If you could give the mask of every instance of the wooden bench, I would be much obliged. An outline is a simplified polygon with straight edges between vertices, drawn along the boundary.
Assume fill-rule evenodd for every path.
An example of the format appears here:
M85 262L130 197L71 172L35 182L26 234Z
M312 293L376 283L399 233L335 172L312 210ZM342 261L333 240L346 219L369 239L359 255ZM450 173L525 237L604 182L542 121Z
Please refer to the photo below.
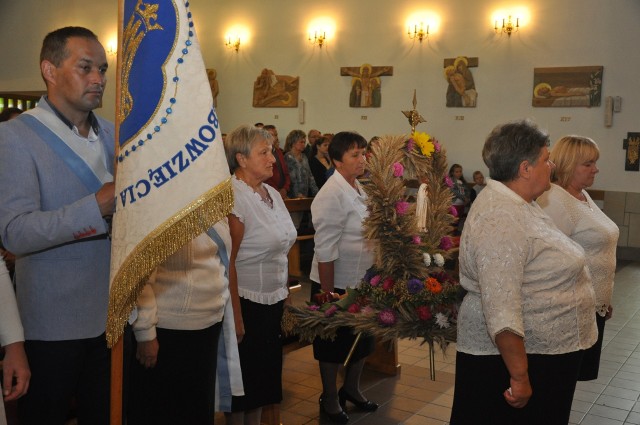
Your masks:
M312 233L306 234L298 235L294 244L288 254L289 272L289 276L299 277L303 276L300 265L301 256L300 251L301 242L313 239L314 235ZM288 211L291 212L309 212L313 198L291 198L284 201Z

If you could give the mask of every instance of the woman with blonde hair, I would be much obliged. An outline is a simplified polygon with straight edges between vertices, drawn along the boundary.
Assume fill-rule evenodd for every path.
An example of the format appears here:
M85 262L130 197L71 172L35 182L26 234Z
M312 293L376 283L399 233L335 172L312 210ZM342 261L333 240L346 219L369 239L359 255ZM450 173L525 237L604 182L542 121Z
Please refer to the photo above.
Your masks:
M616 264L616 248L619 235L619 230L616 224L604 214L591 198L586 189L592 185L599 170L596 163L599 158L599 150L597 145L592 139L579 136L565 136L556 143L551 152L550 159L557 165L551 177L553 183L551 189L538 199L538 203L553 220L557 227L585 250L587 262L596 298L595 315L598 328L598 338L596 344L585 352L580 371L579 380L588 380L597 379L605 323L612 315L611 299L613 290Z

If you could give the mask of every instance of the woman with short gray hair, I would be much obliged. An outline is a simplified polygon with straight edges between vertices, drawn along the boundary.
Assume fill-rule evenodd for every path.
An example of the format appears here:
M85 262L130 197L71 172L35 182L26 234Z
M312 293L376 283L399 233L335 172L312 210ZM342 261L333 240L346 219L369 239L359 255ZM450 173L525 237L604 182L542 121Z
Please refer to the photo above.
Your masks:
M230 168L233 174L234 208L228 217L232 244L229 266L229 281L245 396L232 398L232 412L227 412L227 424L260 425L262 406L281 403L282 397L282 362L281 321L284 303L289 294L288 285L288 251L296 240L297 234L283 200L276 190L263 182L272 176L275 159L272 152L270 135L264 130L245 125L237 128L228 135L225 141L225 150Z
M451 425L479 424L567 424L583 351L595 344L597 332L593 315L594 295L586 265L584 250L560 231L534 200L550 187L550 176L554 165L549 159L549 137L528 120L497 126L487 138L482 153L491 177L486 187L477 197L467 219L460 241L460 283L468 291L459 309L456 366L456 378Z

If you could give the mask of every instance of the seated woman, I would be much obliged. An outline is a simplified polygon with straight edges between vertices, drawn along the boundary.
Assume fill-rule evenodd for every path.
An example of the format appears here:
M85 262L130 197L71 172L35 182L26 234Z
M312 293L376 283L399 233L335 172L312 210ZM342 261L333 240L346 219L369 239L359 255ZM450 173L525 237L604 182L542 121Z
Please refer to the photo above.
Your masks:
M275 159L272 153L270 134L264 130L245 125L237 128L227 136L225 150L228 163L233 175L232 180L235 202L232 213L228 216L232 243L230 259L229 281L232 300L245 396L233 397L231 411L226 415L227 425L259 425L263 406L280 403L282 399L282 362L281 323L284 303L288 296L288 252L298 235L283 201L277 190L263 182L273 175Z

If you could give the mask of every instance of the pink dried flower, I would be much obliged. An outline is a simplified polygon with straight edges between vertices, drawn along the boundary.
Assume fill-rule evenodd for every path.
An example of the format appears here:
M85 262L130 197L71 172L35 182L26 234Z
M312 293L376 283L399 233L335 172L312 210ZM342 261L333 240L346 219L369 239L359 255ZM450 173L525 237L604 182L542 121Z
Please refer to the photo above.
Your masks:
M439 152L441 151L441 147L440 143L436 140L433 140L433 143L435 152Z
M415 140L412 138L410 138L407 142L406 150L409 152L410 152L414 149L415 145Z
M359 313L361 309L360 305L356 303L352 304L348 307L348 312L351 313Z
M455 185L454 184L451 178L447 175L444 178L445 184L450 188L451 188Z
M398 215L405 215L408 211L409 207L409 203L405 201L399 201L395 204L395 208Z
M370 306L365 306L361 309L361 313L365 315L374 313L374 309Z
M338 307L334 304L335 305L331 305L324 313L325 317L330 317L335 314L338 309Z
M313 311L317 311L321 308L318 305L312 304L307 306L308 310Z
M413 243L418 245L421 244L421 237L418 235L414 235L412 238Z
M446 236L445 236L441 238L440 244L440 248L445 251L447 251L453 247L453 243L450 237Z
M450 207L449 211L452 216L457 217L458 215L458 211L454 206L450 206Z
M427 306L420 306L416 308L416 311L420 320L426 321L431 319L433 317L430 308Z
M383 282L383 289L386 291L391 291L393 288L395 284L395 282L392 277L387 277Z
M381 279L381 276L379 275L377 275L372 278L371 277L370 285L375 287L376 286L378 285Z
M393 169L393 173L394 177L402 177L404 173L404 167L401 163L397 162L395 162L392 167Z
M378 315L378 320L381 325L386 326L392 326L396 323L397 319L396 315L394 311L390 309L383 309Z

